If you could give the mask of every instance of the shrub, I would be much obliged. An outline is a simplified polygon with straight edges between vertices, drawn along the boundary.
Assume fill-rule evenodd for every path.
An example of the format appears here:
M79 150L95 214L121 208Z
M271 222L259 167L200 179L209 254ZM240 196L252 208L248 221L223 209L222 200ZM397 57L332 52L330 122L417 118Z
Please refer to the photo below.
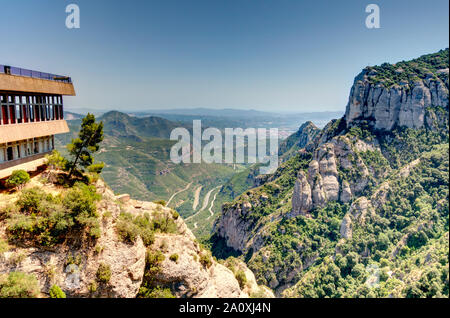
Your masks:
M145 279L145 284L143 285L152 285L153 283L154 278L156 274L160 273L161 270L160 265L164 260L165 258L164 254L160 251L155 251L148 249L147 251L146 258Z
M100 235L100 224L99 226L97 211L95 202L101 198L96 192L95 187L86 185L82 183L76 183L66 194L63 199L63 206L70 211L70 216L72 217L79 229L85 228L85 227L89 228L89 235L94 238L98 238Z
M56 285L54 285L49 289L50 298L66 298L66 294L62 291L60 287Z
M108 283L110 280L111 276L111 272L110 265L103 263L101 263L98 268L97 272L96 273L97 280L102 283Z
M127 241L133 243L135 242L138 236L140 236L145 246L150 246L154 241L154 236L153 225L148 214L141 216L137 216L135 217L129 213L122 212L119 216L118 220L116 224L116 229L119 236L123 241Z
M89 285L88 288L90 293L94 293L96 292L98 287L96 281L92 281Z
M235 277L238 282L241 289L243 289L247 283L247 279L245 274L243 270L239 270L235 273Z
M51 154L46 156L47 162L50 167L63 170L67 170L68 160L62 156L59 151L55 150L53 150L53 151Z
M34 275L30 275L20 272L10 272L12 273L0 275L0 298L38 298L40 291L38 282Z
M46 196L46 193L38 187L35 187L30 189L24 190L22 191L16 203L16 204L21 211L31 213L35 212L34 213L38 212L39 206L41 202L45 200Z
M28 244L32 243L35 244L49 246L60 242L64 240L65 234L69 231L82 231L86 230L88 235L92 238L99 238L101 233L95 203L100 197L96 192L96 188L80 183L76 183L73 187L66 192L64 196L55 196L46 193L39 188L33 188L22 191L16 203L17 207L21 213L9 213L8 225L7 230L13 239L24 241Z
M22 170L17 170L13 171L10 177L6 180L6 184L11 187L15 187L19 189L21 189L26 183L30 181L30 176L26 171Z
M179 257L179 255L175 253L176 254L172 254L169 258L171 261L176 262L178 261Z
M177 231L177 226L173 219L164 213L157 213L154 218L153 221L153 227L155 231L159 231L165 233L176 233Z
M206 251L202 251L200 255L200 262L203 266L207 268L211 267L212 263L211 255L210 252Z
M158 286L159 287L151 288L141 287L140 292L140 296L146 298L176 298L172 293L170 289L168 288L162 288Z
M172 210L172 216L174 220L175 218L175 220L179 218L179 216L180 216L178 212L174 210Z
M156 200L158 201L153 201L154 203L159 204L165 206L166 206L166 201L162 200Z

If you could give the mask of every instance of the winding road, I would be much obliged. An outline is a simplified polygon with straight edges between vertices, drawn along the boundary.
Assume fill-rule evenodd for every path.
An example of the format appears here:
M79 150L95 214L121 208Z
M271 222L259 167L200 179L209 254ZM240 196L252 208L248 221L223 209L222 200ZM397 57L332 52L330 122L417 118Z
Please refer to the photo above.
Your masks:
M211 200L211 204L209 208L210 216L208 216L207 220L208 220L214 215L214 211L213 213L212 209L214 207L214 203L216 199L217 195L219 192L220 191L216 192L214 196L212 202Z
M167 207L169 204L176 195L187 190L188 190L192 183L191 181L185 188L178 191L173 194L169 199L166 204Z
M221 185L210 190L206 195L203 201L203 205L201 209L199 211L192 215L186 218L185 221L187 221L192 218L196 216L201 212L207 208L208 206L210 196L213 191L221 187ZM197 228L197 223L195 223L194 226L194 228ZM210 208L210 212L211 214L212 205ZM214 199L215 201L215 197L214 195Z

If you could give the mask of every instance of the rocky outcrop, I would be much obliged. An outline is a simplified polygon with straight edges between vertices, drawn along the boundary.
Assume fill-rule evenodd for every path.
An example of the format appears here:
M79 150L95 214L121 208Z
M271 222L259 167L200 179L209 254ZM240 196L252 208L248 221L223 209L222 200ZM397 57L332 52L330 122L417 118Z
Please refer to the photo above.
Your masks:
M447 68L447 82L431 73L423 79L417 78L414 82L401 81L391 86L387 86L384 82L378 83L373 79L377 76L378 70L368 67L361 72L355 79L346 109L345 118L348 127L356 125L362 120L368 120L372 127L379 130L391 130L396 126L403 126L411 128L422 128L426 123L426 111L428 107L448 107L449 99L448 74ZM430 126L433 118L428 118L429 124Z
M292 217L301 214L306 214L315 207L323 207L329 201L340 201L344 203L351 201L352 197L362 192L366 187L369 181L370 170L359 155L360 152L369 151L379 151L379 147L376 143L370 144L358 139L351 140L346 136L335 136L328 142L321 145L314 151L313 160L311 161L307 172L299 171L295 185L292 200ZM339 171L345 175L344 179L340 180ZM350 178L351 174L358 177Z
M320 132L320 129L315 126L311 121L308 121L303 124L300 127L297 133L296 132L297 140L297 144L299 148L303 148L312 143L317 134Z
M132 200L128 195L116 196L101 180L96 183L97 192L103 197L97 204L97 211L101 219L101 234L95 243L84 243L79 246L63 244L50 248L12 246L0 256L0 274L18 271L34 275L38 280L42 294L47 294L51 286L57 285L70 297L112 297L131 298L136 297L142 284L145 273L147 249L161 251L165 257L160 266L160 270L154 278L157 283L163 286L169 286L173 294L178 297L248 297L250 293L256 293L261 289L246 268L246 275L251 284L242 289L233 273L229 269L210 258L210 266L205 266L201 261L201 255L206 252L201 249L194 236L180 217L173 217L172 210L156 203ZM149 247L144 246L143 242L139 236L134 243L124 242L118 236L115 225L120 212L125 212L135 215L149 214L151 218L156 213L173 218L177 228L177 234L156 233L154 243ZM104 265L110 269L110 279L106 284L97 281L97 270ZM41 186L45 190L55 194L64 190L52 185L39 184L39 175L32 179L33 186ZM6 239L5 223L0 222L0 238ZM177 254L177 260L170 257Z
M298 150L312 145L317 136L320 132L320 129L315 126L310 120L301 125L298 131L290 136L280 144L279 151L279 155L281 155L284 160L288 159L290 157L283 154L290 152L293 149Z
M249 237L249 233L251 232L251 223L246 221L246 217L248 213L251 213L252 205L248 202L242 202L228 208L224 208L220 217L216 222L215 227L214 225L215 230L219 236L225 239L227 245L238 251L245 251Z
M350 201L352 196L352 194L350 186L347 180L344 180L342 183L342 190L340 196L340 201L344 203L346 203Z
M293 216L300 214L305 214L311 210L312 204L312 194L311 187L306 177L305 173L301 170L298 175L294 188L294 194L292 198Z
M340 228L340 233L343 238L347 239L351 239L352 235L352 229L351 224L352 226L352 220L350 216L350 215L347 214L343 219Z

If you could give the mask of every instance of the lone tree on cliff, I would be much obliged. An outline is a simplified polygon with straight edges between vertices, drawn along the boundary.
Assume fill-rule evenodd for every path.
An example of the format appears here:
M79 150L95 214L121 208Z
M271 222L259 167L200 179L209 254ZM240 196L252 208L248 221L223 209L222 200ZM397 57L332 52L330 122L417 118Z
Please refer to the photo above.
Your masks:
M70 170L69 175L69 179L77 168L83 171L87 169L92 172L100 173L105 164L101 163L94 164L94 159L93 154L99 150L99 145L103 140L103 122L97 123L94 115L89 113L82 120L81 129L76 139L72 139L71 143L67 145L67 149L74 160L69 163Z

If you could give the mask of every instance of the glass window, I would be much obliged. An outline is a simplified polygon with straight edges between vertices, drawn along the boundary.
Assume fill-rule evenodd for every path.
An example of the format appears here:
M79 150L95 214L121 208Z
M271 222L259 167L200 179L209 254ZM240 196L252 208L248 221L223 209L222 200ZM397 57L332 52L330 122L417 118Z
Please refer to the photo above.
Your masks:
M16 110L16 117L17 119L21 119L22 118L21 113L21 106L19 105L17 105L15 106Z

